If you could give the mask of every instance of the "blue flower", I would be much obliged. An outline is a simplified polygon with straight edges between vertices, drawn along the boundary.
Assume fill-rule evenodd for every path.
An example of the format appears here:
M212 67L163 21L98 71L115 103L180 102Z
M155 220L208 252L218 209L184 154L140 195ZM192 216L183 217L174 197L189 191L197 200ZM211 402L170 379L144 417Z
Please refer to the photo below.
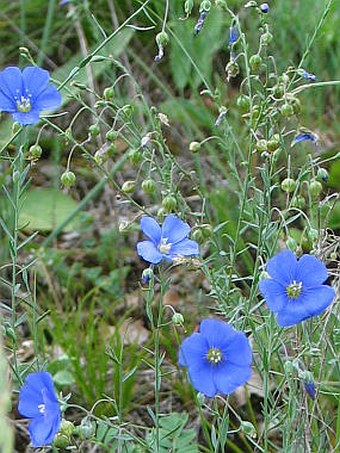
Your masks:
M267 14L269 10L269 6L268 3L264 3L260 5L260 11L265 14Z
M238 31L235 25L230 27L229 36L229 46L230 46L236 42L238 38Z
M211 319L206 319L201 322L199 332L193 334L184 340L180 347L179 354L179 365L188 368L188 372L191 383L194 388L208 397L214 397L217 393L225 395L232 393L238 387L246 383L251 375L251 370L252 354L247 337L244 333L234 330L229 324L223 321Z
M140 223L143 232L150 240L139 242L137 245L137 253L146 261L153 264L158 264L164 259L171 261L177 258L181 258L187 256L196 256L200 253L197 242L187 239L190 232L190 226L181 220L176 216L172 214L166 217L162 227L151 217L143 216Z
M312 380L308 380L310 381L304 381L304 386L305 390L309 396L310 396L312 400L315 400L316 392L315 386Z
M62 101L61 95L55 86L49 84L50 77L48 71L37 67L29 66L22 71L17 67L8 67L0 72L0 110L12 114L14 120L22 125L32 125L38 123L41 111L52 110L59 108Z
M304 320L320 314L329 306L335 297L335 290L330 286L322 284L328 279L328 274L326 266L318 259L312 255L305 254L298 260L294 254L290 250L286 250L279 253L269 260L267 264L267 271L271 278L261 280L259 284L260 291L265 299L268 306L273 312L277 313L277 318L278 324L282 327L294 325Z
M295 144L302 142L303 141L311 141L315 143L317 142L319 138L318 137L317 135L311 132L304 132L299 134L294 138L294 139L291 144L292 148Z
M18 411L24 417L31 419L29 430L33 447L40 447L50 445L53 441L60 428L61 422L61 412L60 405L56 396L53 384L52 376L48 372L42 371L29 374L25 380L25 385L20 389Z

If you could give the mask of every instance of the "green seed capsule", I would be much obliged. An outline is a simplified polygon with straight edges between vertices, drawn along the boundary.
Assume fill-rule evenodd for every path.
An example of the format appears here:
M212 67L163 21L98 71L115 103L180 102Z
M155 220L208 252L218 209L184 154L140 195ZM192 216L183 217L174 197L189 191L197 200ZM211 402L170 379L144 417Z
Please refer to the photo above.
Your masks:
M163 209L164 207L165 212L169 213L175 210L177 206L177 202L176 198L172 195L168 195L163 199L162 203Z
M281 186L282 190L288 193L290 193L294 191L296 187L296 182L294 179L290 178L286 178L282 181Z
M286 244L289 250L293 251L294 252L296 251L298 247L298 243L297 242L293 237L289 236L288 236L286 240Z
M267 151L268 147L268 144L266 140L264 139L260 139L255 143L255 147L257 151L262 152Z
M256 55L252 55L249 60L249 64L252 71L256 73L260 70L262 63L262 59L260 55L258 54L254 54Z
M32 145L29 149L29 157L32 159L36 160L40 158L42 154L42 149L40 145L36 144L37 145Z
M100 127L98 123L90 125L89 130L89 131L91 135L91 136L95 137L99 135L100 131Z
M282 105L280 109L281 114L286 118L289 118L294 115L294 110L293 106L287 103L286 103Z
M278 134L274 134L267 143L268 149L268 151L273 152L277 150L279 148L280 144L280 138Z
M142 156L143 158L142 152L138 149L132 149L129 154L129 158L131 163L135 165L138 165L142 160Z
M151 178L144 180L142 183L142 190L147 194L151 194L155 192L156 190L156 182L152 179Z
M322 184L318 181L314 179L315 180L312 180L309 186L310 193L313 198L318 198L320 195L323 189Z
M194 141L189 144L189 150L194 153L196 153L200 151L201 145L199 142L195 141Z
M239 110L243 113L248 113L250 109L250 100L249 96L244 95L240 95L237 99L237 101L236 103Z
M106 87L103 92L103 98L107 101L109 101L113 99L114 93L113 87Z
M60 180L61 182L64 187L70 187L74 186L76 181L76 177L74 173L71 171L65 171L61 176Z
M118 132L113 129L109 130L106 134L106 139L111 142L114 142L118 137Z

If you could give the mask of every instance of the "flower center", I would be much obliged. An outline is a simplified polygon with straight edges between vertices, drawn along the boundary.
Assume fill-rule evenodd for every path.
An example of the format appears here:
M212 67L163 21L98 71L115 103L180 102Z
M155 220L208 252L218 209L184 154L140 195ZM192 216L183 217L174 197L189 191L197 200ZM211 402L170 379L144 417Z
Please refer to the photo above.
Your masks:
M210 364L215 365L216 365L221 362L223 358L222 355L221 351L217 348L210 348L207 354L206 358Z
M42 414L46 413L45 412L45 404L41 404L39 405L38 406L39 412Z
M31 105L31 101L29 96L27 97L21 96L20 99L16 99L16 106L18 111L21 112L26 113L30 111L32 107Z
M291 284L286 287L286 292L289 298L292 299L296 299L301 295L302 289L302 282L299 282L299 283L294 280Z
M172 244L171 243L167 243L168 239L169 238L162 238L160 243L158 247L160 252L163 254L169 254L169 253L171 249Z

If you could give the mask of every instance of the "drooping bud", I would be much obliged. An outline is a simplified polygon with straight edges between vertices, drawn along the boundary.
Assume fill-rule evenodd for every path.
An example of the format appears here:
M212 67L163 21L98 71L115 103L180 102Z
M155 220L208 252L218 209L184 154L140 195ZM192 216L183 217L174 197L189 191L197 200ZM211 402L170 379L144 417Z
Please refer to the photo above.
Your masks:
M106 87L103 92L103 98L107 101L113 100L112 99L114 95L114 91L112 86L110 87Z
M154 61L157 62L158 62L163 58L164 54L164 49L169 42L169 37L168 35L164 30L156 35L156 42L158 49L158 54L154 57Z
M317 179L323 181L323 182L327 182L329 177L327 170L321 167L320 167L317 172Z
M42 153L42 149L40 145L36 144L34 145L33 145L29 148L28 153L29 158L33 160L37 160L41 157Z
M170 213L174 211L175 210L177 206L177 202L176 198L172 195L167 195L162 201L162 205L166 213Z
M60 180L63 186L68 187L68 188L74 186L76 181L76 177L74 173L71 171L66 171L61 175Z
M237 106L242 113L248 113L250 109L250 97L242 94L239 96L238 97L236 102Z
M288 193L290 193L294 191L296 187L296 182L294 179L290 178L286 178L281 182L281 186L282 190Z
M189 144L189 150L194 153L196 153L200 151L201 146L200 142L194 141Z
M249 436L253 436L256 434L256 430L254 426L251 422L242 420L240 426L241 431L247 435Z
M260 55L258 54L254 54L256 55L252 55L249 60L249 64L252 71L256 73L260 70L262 63L262 59Z
M147 194L151 194L155 192L156 190L156 181L150 178L145 180L142 183L142 190Z
M119 136L118 132L113 129L110 129L106 134L106 139L111 142L115 142L113 141L117 140L118 136Z
M310 193L313 198L318 198L320 195L323 189L322 184L318 181L315 179L314 179L310 182L309 187Z
M182 314L178 312L177 312L173 314L172 319L173 324L177 326L183 326L184 322L184 318Z
M289 118L294 115L294 109L292 105L288 103L284 103L281 107L280 110L281 114L286 118Z
M131 163L135 165L138 165L141 161L143 157L143 156L142 152L138 149L132 149L129 153L129 158Z
M136 185L135 181L131 180L129 180L124 182L121 188L121 191L125 193L133 193L135 189Z
M93 124L89 126L89 131L91 135L91 136L95 137L99 135L100 131L100 127L98 123L94 124Z

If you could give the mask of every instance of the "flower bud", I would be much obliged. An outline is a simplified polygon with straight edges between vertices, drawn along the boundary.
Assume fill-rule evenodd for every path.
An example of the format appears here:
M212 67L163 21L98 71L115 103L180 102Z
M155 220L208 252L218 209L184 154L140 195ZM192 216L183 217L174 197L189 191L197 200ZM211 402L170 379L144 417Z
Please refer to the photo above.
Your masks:
M260 152L262 152L267 151L268 147L267 142L265 139L259 139L255 144L255 149Z
M262 62L262 59L260 55L258 54L254 54L256 55L252 55L249 60L249 64L252 71L256 73L260 70Z
M189 149L192 153L196 153L200 151L201 146L200 142L194 141L189 144Z
M268 46L271 42L273 38L272 34L271 33L267 31L268 32L266 32L261 36L261 40L264 46Z
M42 154L42 149L40 145L36 144L30 147L28 153L30 159L36 160L40 158Z
M96 427L96 423L89 418L90 417L85 417L81 422L79 432L81 439L86 440L92 438L92 437L95 433Z
M175 210L177 206L177 202L176 198L172 195L168 195L163 199L162 203L163 209L164 207L165 212L169 213Z
M107 101L113 100L114 92L112 85L111 87L106 87L103 92L103 98Z
M172 319L173 324L177 326L182 326L184 323L184 318L182 314L178 312L177 312L173 314Z
M269 11L269 7L268 3L264 3L260 5L260 10L263 14L267 14Z
M69 437L73 434L75 427L73 423L67 420L63 419L61 424L60 433L68 437Z
M118 132L113 129L110 129L106 134L106 139L111 142L113 142L117 139L119 134L118 133Z
M241 431L247 435L252 436L256 435L256 430L254 426L251 422L242 420L240 426Z
M100 131L100 127L98 123L90 125L89 130L89 131L91 135L91 136L95 137L99 135Z
M64 449L68 447L70 442L68 437L63 434L59 433L58 433L54 439L53 444L56 448Z
M296 114L300 113L301 109L301 103L299 99L293 96L289 98L289 103L292 107L293 109L293 113Z
M66 187L70 187L74 186L76 181L76 177L74 173L71 171L65 171L61 176L60 180L62 185Z
M132 149L129 153L129 158L131 163L135 165L138 165L141 161L143 156L141 151L137 149Z
M21 128L21 125L19 123L15 122L12 125L12 133L14 134L18 132Z
M290 178L286 178L281 182L281 186L282 190L288 193L290 193L294 191L296 187L296 182L294 179Z
M318 198L320 195L323 189L322 184L318 181L314 179L310 182L309 187L310 193L313 198Z
M155 192L156 190L156 184L154 180L150 178L145 180L142 183L142 190L147 194L151 194Z
M278 134L274 134L268 141L267 143L268 151L273 152L277 150L279 148L280 144L280 138Z
M305 200L303 196L302 195L298 195L295 197L293 197L291 202L292 206L300 209L304 208L305 204Z
M329 177L327 170L321 167L320 167L317 172L317 179L324 182L327 182Z
M283 97L284 93L284 85L282 83L278 83L280 84L275 85L272 90L273 94L274 97L279 99Z
M316 242L319 236L318 230L313 228L311 228L307 231L307 235L308 239L312 242Z
M130 119L132 117L134 109L132 105L128 104L126 105L124 105L121 110L127 119Z
M242 113L248 113L250 109L250 101L249 96L244 95L240 94L242 95L238 96L236 104L237 104L237 106Z
M298 244L296 240L291 236L288 236L286 240L286 244L288 249L294 252L296 252L297 248L298 248Z
M294 115L294 110L292 105L288 103L285 103L281 106L280 110L281 114L286 118L289 118Z
M169 42L169 37L167 33L163 31L163 32L158 33L156 36L156 42L158 46L162 46L165 47Z
M121 191L125 193L133 193L135 189L136 185L135 181L131 180L129 180L124 182L121 188Z
M154 279L154 273L152 269L153 268L146 268L148 269L144 269L142 273L141 282L143 285L147 285L150 281Z

